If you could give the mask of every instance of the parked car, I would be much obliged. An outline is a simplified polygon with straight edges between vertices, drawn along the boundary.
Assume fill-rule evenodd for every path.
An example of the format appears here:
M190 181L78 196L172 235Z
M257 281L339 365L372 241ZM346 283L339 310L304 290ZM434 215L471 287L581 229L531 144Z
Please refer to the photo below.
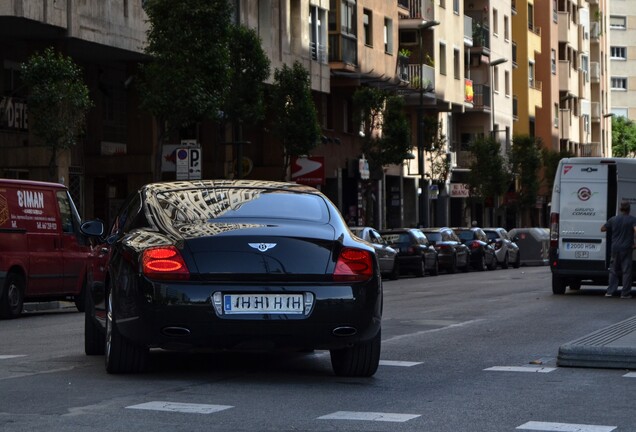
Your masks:
M461 240L471 251L471 263L474 269L482 271L487 269L492 270L496 269L497 265L497 259L495 253L494 247L488 243L488 238L484 231L478 227L459 227L457 228L453 228L454 231Z
M375 248L379 263L380 269L383 276L386 276L392 279L398 279L400 271L398 259L396 259L397 255L397 251L389 245L377 230L371 227L349 227L353 234L362 239L369 242Z
M419 277L423 276L427 273L435 276L439 274L439 266L438 255L434 247L428 240L422 231L416 228L396 228L379 231L383 237L398 253L397 258L401 274L408 273L412 273Z
M489 242L494 248L498 263L503 269L507 269L511 265L515 268L519 268L521 263L521 254L519 246L516 244L505 229L501 227L497 227L495 228L482 228L489 240Z
M147 368L150 347L184 351L197 349L242 350L330 350L332 367L336 375L369 377L376 372L379 362L381 342L382 281L374 247L351 234L337 208L315 188L297 184L261 181L202 180L159 183L144 185L124 202L109 233L105 235L102 221L85 222L81 227L85 233L103 241L98 253L107 256L105 281L99 269L94 269L85 312L85 351L87 355L105 354L106 371L110 373L138 372Z
M464 271L468 271L470 267L470 251L468 247L462 243L462 242L452 229L447 227L441 227L437 228L422 228L421 230L426 236L429 241L437 251L440 269L444 269L448 273L454 273L459 269Z
M0 318L14 318L20 315L25 301L73 300L80 311L84 309L84 289L90 252L90 246L87 238L80 233L80 217L67 188L63 184L34 181L0 179Z

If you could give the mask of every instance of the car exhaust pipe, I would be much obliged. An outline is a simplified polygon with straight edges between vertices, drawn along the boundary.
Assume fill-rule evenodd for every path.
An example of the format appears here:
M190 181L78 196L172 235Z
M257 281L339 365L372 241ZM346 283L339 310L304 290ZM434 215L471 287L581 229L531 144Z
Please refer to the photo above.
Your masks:
M354 327L346 326L342 326L340 327L336 327L332 332L334 336L338 336L342 337L351 336L355 335L357 333L357 329Z
M176 336L187 336L191 333L190 329L183 327L166 327L162 329L162 333L167 336L175 337Z

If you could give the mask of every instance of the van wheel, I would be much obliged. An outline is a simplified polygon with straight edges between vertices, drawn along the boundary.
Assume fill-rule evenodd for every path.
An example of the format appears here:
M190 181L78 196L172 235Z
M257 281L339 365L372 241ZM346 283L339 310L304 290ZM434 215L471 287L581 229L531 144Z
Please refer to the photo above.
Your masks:
M566 289L566 281L562 278L554 274L552 276L552 288L553 294L558 295L562 295L565 293Z
M110 290L107 297L106 312L105 358L106 371L109 373L135 373L145 371L147 367L149 352L148 348L138 345L127 339L119 333L112 309L113 305L112 292Z
M0 317L7 318L16 318L22 313L25 291L25 281L23 275L13 272L8 274L0 299Z

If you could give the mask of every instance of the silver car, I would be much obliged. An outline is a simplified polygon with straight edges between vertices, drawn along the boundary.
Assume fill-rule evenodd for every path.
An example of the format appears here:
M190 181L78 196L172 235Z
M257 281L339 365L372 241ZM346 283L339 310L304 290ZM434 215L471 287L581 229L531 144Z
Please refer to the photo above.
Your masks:
M396 258L398 252L386 242L378 231L371 227L350 227L350 229L354 235L370 243L375 248L379 263L380 268L382 275L388 276L391 279L398 279L400 273L399 264Z
M500 227L494 228L482 228L488 237L489 242L494 248L498 263L504 270L511 265L515 268L520 268L521 256L519 247L513 240L505 229Z

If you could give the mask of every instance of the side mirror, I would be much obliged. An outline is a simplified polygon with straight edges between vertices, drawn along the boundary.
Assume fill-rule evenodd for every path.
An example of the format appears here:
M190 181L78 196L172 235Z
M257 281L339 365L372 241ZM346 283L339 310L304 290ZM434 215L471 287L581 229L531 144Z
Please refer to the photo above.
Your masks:
M102 238L104 234L104 223L100 220L92 220L83 223L80 228L81 232L85 235L92 237Z

